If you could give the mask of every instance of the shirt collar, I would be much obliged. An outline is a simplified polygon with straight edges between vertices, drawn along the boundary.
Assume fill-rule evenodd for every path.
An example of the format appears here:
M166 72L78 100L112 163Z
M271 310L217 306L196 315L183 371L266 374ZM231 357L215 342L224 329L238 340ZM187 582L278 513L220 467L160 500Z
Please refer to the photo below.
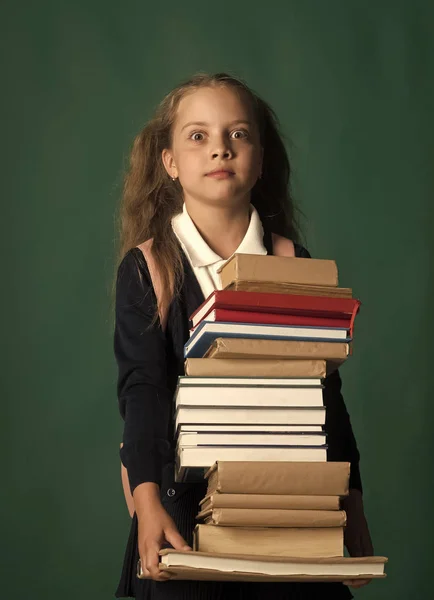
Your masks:
M225 260L211 249L200 234L190 216L184 203L182 212L172 218L172 227L176 235L188 257L193 267L202 267L209 266L215 263ZM261 254L266 255L267 251L264 245L263 240L264 233L262 224L258 213L254 206L250 204L250 221L248 229L244 237L239 246L234 253L253 254Z

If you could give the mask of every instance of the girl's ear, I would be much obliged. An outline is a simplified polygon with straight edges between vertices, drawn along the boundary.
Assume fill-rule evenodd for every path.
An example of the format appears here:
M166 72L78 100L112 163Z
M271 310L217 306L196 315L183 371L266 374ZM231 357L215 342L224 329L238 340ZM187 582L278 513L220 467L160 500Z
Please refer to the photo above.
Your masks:
M171 150L165 148L162 152L162 161L167 173L172 179L176 179L178 177L178 173Z

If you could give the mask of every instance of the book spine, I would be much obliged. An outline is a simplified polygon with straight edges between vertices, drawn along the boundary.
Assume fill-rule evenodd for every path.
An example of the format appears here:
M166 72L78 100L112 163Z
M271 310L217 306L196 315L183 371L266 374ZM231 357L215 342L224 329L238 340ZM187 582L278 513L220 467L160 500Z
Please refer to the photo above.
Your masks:
M223 526L252 527L292 527L307 528L330 527L343 527L346 523L346 513L342 511L310 510L288 510L276 509L218 508L212 510L210 515L207 510L199 513L198 518L205 518L205 522Z
M339 496L315 496L256 494L234 494L216 493L210 496L207 496L200 502L201 510L217 508L272 509L299 510L315 510L338 511L340 507L340 500Z
M344 361L348 356L350 345L346 342L324 342L316 340L309 341L301 340L276 340L252 338L222 338L217 337L210 345L203 358L224 358L228 359L239 358L252 359L309 360L323 359L337 361Z
M213 525L198 525L198 552L223 553L291 557L296 556L300 558L306 557L315 558L343 556L343 527L323 528L275 528L221 527Z
M215 489L223 493L310 495L327 495L346 496L348 492L350 465L345 462L306 463L300 462L287 462L283 463L273 462L251 463L228 462L221 461L217 463L217 468L213 475ZM208 493L215 491L208 488Z
M265 324L289 326L295 326L337 328L343 328L350 329L353 321L350 316L346 317L320 317L309 315L300 315L264 312L257 312L241 310L230 310L221 308L213 309L214 317L213 322L243 323L256 324ZM207 320L211 313L208 313L200 322ZM189 329L194 332L195 328Z
M237 264L236 273L236 279L249 280L249 281L280 282L302 285L312 285L338 287L338 278L337 267L335 261L329 260L271 257L244 255L240 255L235 255L234 260ZM222 284L224 278L226 286L232 282L226 280L225 271L229 265L224 265L221 270Z
M207 358L203 359L186 359L185 364L185 372L187 376L206 377L250 377L291 378L324 378L326 375L326 361L322 360L285 360L279 359L275 360L259 359L227 359L211 360Z

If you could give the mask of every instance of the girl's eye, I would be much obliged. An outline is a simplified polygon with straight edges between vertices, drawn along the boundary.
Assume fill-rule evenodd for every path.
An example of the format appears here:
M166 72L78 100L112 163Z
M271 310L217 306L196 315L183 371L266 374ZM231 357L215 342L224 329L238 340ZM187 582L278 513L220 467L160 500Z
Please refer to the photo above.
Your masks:
M232 133L232 137L235 139L242 139L247 137L248 133L244 130L237 130Z
M190 139L191 139L194 141L202 141L204 136L203 135L201 132L194 132L194 133L190 135Z

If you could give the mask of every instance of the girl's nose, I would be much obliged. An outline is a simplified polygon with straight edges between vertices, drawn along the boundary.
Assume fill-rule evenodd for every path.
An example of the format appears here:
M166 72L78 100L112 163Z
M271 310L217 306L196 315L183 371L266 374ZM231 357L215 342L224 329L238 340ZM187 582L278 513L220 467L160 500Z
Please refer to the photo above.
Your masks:
M212 153L212 158L219 158L219 157L227 159L232 158L233 154L231 150L228 146L222 145L221 147L215 148L213 152Z
M227 159L231 158L231 154L230 150L227 150L223 151L215 151L212 155L213 158L217 158L221 157Z
M212 158L214 159L219 158L223 158L228 159L233 157L233 153L231 148L230 143L226 136L219 136L214 139L214 144L212 147Z

